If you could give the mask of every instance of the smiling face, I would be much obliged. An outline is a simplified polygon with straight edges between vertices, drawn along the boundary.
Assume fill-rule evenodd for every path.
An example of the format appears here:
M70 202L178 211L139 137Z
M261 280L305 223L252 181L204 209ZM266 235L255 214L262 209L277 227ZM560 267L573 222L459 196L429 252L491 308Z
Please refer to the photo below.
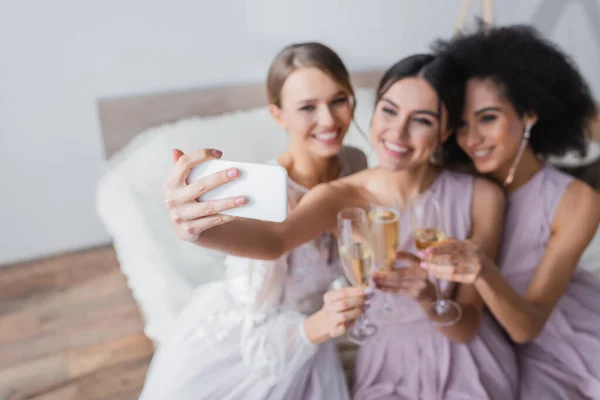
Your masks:
M317 68L312 67L298 69L290 74L285 81L281 90L281 106L271 105L270 110L277 123L285 129L290 135L290 145L295 149L308 152L312 155L320 157L331 157L337 155L342 147L342 142L352 120L353 114L350 97L337 83L326 74Z
M442 131L442 140L446 139L448 134L446 127L446 111L442 105L442 117L440 122L438 96L434 90L424 79L416 77L407 77L396 82L382 95L376 106L371 125L371 141L377 153L381 167L391 170L398 170L416 167L429 162L430 158L439 145L439 136Z
M463 125L457 132L457 142L472 160L477 170L482 173L505 175L512 164L517 153L523 137L523 133L527 124L535 124L537 118L531 115L519 116L511 102L502 94L501 87L489 79L472 79L467 82L466 91L465 106L463 110Z

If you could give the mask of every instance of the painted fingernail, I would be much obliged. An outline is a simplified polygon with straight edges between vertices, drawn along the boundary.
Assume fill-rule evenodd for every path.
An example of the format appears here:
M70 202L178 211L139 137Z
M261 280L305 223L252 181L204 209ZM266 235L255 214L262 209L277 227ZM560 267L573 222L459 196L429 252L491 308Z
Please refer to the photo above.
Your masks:
M427 264L429 263L422 262L418 265L420 265L420 267L427 270L429 265Z
M222 152L220 150L214 149L213 148L212 152L215 157L220 157L222 156Z
M426 253L423 251L418 251L417 254L418 257L421 258L425 258L427 254L428 253Z
M234 203L237 205L241 205L246 204L246 198L243 196L239 196L234 199Z
M367 296L372 294L374 291L375 290L371 287L366 287L364 290L364 294L368 295Z
M236 168L233 168L229 170L228 169L227 173L226 173L229 178L233 178L238 176L239 172Z

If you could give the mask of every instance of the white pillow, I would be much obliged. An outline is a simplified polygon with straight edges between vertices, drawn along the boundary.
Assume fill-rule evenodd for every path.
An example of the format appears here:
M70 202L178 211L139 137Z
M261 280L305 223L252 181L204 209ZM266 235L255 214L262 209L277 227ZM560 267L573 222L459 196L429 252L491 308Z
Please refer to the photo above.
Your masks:
M553 156L548 158L548 162L553 165L559 167L572 168L577 167L581 167L597 162L600 158L600 143L593 140L587 140L587 153L585 157L581 157L575 152L570 152L561 157L557 157Z
M580 264L586 269L599 275L600 275L600 229L597 229L596 233L594 237L584 252L580 260Z
M141 133L122 150L109 159L107 170L97 186L97 212L112 238L121 268L145 319L145 334L159 343L168 333L176 317L192 296L193 290L200 285L223 276L223 255L180 240L173 231L164 204L162 184L172 165L171 149L180 147L184 152L200 148L216 148L224 151L223 159L252 162L262 162L274 158L286 148L287 136L273 121L266 107L230 113L208 118L191 118L149 129ZM358 88L356 92L357 104L355 119L367 135L375 97L374 89ZM368 141L353 125L346 138L346 143L362 149L367 153L371 166L377 163Z

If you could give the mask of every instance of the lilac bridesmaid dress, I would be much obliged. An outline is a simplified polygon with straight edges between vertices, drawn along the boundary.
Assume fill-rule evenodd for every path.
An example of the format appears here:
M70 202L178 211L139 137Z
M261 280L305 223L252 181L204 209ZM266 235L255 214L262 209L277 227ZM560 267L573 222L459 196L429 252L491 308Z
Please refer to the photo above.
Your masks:
M579 265L565 293L558 302L541 333L529 343L519 346L517 353L521 367L521 399L559 399L600 399L600 278ZM546 166L524 185L510 195L500 262L503 275L520 294L524 294L542 257L551 234L550 226L563 193L573 178L553 168Z
M518 371L516 358L513 348L505 334L487 313L483 314L479 331L475 338L467 344L456 344L438 332L416 302L405 296L388 296L388 301L393 310L387 313L381 311L382 296L376 294L367 314L369 318L379 326L379 332L360 347L357 357L355 375L354 399L383 399L426 400L439 399L508 400L517 398ZM439 199L447 233L454 238L463 239L468 238L471 228L471 207L474 177L444 170L429 189L422 196L420 201L426 201L428 196L435 196ZM401 248L415 252L408 213L401 213ZM457 286L448 282L442 282L442 290L450 297Z

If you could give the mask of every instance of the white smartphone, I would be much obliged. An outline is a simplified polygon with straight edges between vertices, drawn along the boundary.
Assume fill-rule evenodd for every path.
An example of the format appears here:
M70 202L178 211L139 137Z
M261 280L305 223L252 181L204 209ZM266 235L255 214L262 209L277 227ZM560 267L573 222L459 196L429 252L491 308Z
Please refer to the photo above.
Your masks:
M230 161L216 159L218 160L209 160L193 168L187 179L187 183L189 184L214 173L231 168L237 168L241 175L236 179L210 191L198 198L199 201L207 201L239 196L245 196L248 201L245 205L229 210L223 211L222 214L266 221L281 222L287 218L288 205L287 192L287 171L284 167L274 164L260 164Z

